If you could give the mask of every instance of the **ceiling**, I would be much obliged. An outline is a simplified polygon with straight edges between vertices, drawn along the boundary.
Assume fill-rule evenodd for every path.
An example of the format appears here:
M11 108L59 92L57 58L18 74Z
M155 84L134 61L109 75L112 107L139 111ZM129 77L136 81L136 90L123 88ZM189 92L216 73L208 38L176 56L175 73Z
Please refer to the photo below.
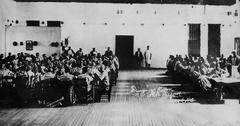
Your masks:
M162 4L195 4L218 5L232 5L236 3L236 0L14 0L17 2L81 2L98 3L145 3Z

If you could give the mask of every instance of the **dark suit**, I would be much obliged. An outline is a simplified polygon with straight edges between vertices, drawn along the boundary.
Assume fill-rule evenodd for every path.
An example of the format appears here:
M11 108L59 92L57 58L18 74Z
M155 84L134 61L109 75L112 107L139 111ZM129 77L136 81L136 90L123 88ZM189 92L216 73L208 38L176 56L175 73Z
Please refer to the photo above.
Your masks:
M232 77L232 56L229 56L227 59L226 67L230 77L231 75Z
M232 76L234 77L238 77L240 72L240 58L237 54L235 57L233 55L232 60Z
M105 50L105 56L110 57L108 56L113 56L113 52L111 50L107 50L106 52Z
M237 66L239 65L240 61L240 57L238 56L234 57L232 57L232 65Z
M142 61L143 59L143 55L141 51L136 51L135 54L136 64L139 69L141 66Z

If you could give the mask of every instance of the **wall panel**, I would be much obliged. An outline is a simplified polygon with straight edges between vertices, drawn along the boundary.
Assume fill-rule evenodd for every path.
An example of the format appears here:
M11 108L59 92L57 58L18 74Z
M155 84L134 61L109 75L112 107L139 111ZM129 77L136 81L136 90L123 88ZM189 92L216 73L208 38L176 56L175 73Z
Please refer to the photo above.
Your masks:
M27 27L21 26L23 27L17 26L9 27L7 30L7 42L7 53L10 52L13 54L15 54L21 52L27 52L25 53L35 54L36 52L40 52L41 54L45 53L45 54L49 55L53 53L58 52L60 51L60 47L56 48L57 47L52 47L50 46L51 42L60 42L61 40L61 29L58 27ZM38 46L34 46L32 51L27 51L26 49L26 45L25 41L28 40L38 41ZM18 43L18 46L13 46L12 42L14 42L15 41L19 43L20 41L24 42L24 45L22 46L21 47Z

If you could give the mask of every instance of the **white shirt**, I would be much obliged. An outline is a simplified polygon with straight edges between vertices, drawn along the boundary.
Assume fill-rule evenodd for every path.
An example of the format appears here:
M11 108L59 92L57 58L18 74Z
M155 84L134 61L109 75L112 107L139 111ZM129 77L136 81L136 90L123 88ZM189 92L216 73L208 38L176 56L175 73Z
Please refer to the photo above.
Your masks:
M145 60L149 65L151 62L151 58L152 52L151 54L150 50L146 50L144 54L145 58Z

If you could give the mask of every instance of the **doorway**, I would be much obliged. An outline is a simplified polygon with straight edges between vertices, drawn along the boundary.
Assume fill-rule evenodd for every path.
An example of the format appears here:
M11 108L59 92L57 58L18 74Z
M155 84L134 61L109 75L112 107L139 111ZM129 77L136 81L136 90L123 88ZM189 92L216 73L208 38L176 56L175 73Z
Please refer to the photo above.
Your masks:
M239 54L240 56L240 38L238 37L237 36L234 40L234 50L236 50L238 56Z
M116 35L116 44L115 53L118 58L119 58L120 68L121 69L129 69L133 68L134 59L133 56L134 37L135 36L129 35Z
M221 36L220 29L220 24L208 24L208 55L215 57L219 57L220 55L220 34Z

